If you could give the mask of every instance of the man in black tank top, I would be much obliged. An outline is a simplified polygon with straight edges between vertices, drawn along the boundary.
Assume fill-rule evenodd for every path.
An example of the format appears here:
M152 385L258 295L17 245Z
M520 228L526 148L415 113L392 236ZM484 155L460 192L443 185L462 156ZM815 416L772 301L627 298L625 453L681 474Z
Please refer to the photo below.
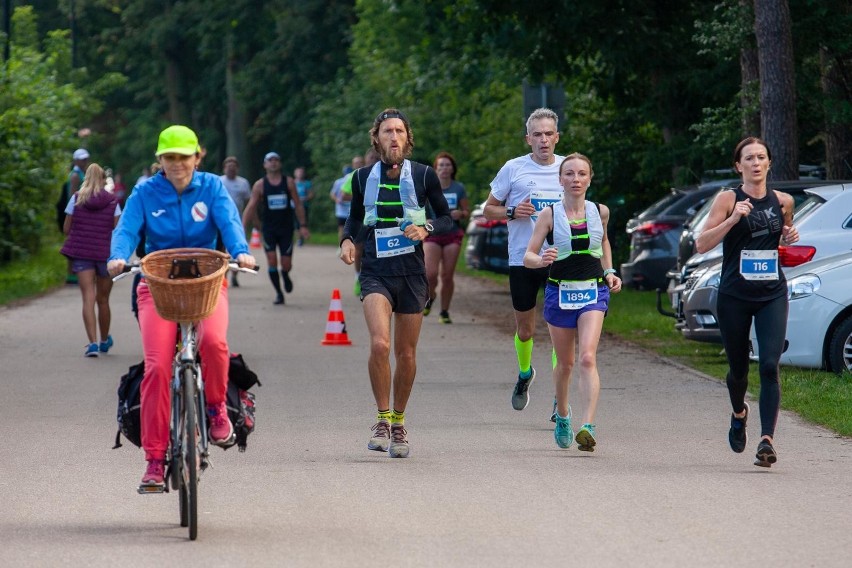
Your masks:
M292 268L294 217L300 222L299 232L302 239L308 239L309 233L304 208L299 197L293 178L282 174L280 156L275 152L268 152L264 159L265 176L253 184L252 194L243 214L243 223L247 227L252 223L261 229L264 249L267 256L269 278L276 292L275 304L285 304L284 295L281 287L281 278L284 282L284 290L288 293L292 292L293 284L289 274ZM279 280L279 267L278 252L280 252L281 277Z
M704 230L696 240L697 251L703 253L723 242L723 265L717 304L717 317L729 366L726 382L733 410L728 438L731 449L737 453L743 452L747 443L746 426L750 409L745 400L748 383L749 357L749 333L753 321L755 327L759 349L761 439L757 448L755 466L769 467L778 460L773 442L780 405L779 362L785 340L788 308L786 282L779 264L778 245L795 243L800 236L792 223L794 201L789 194L767 189L767 176L771 162L771 155L764 141L751 137L740 141L734 152L734 165L744 181L738 188L718 194L713 203Z

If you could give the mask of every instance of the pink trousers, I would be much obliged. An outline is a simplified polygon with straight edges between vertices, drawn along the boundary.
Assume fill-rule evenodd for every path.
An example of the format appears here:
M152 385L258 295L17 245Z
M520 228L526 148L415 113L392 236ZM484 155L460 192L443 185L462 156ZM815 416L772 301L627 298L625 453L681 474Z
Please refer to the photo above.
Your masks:
M169 427L171 407L171 395L170 382L173 377L172 367L175 351L178 324L164 319L158 314L148 287L143 278L138 287L138 310L144 356L145 370L141 390L141 441L147 460L164 459L169 443ZM227 290L227 280L224 280L215 312L197 326L199 352L202 360L202 374L204 381L207 406L225 402L228 382L228 371L230 354L227 342L227 332L229 321Z

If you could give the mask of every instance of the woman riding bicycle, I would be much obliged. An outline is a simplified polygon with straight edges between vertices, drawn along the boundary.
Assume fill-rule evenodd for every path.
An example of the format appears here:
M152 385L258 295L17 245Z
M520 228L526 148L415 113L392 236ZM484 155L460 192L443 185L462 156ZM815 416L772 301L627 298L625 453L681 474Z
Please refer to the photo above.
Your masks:
M114 276L121 273L143 235L146 254L165 249L186 247L216 249L218 231L228 252L242 267L253 268L256 262L249 249L237 209L217 175L196 171L200 158L197 135L188 127L175 125L160 132L156 156L162 167L160 172L135 188L125 204L125 210L113 235L108 271ZM141 390L141 440L148 466L141 482L146 485L164 485L165 456L169 443L170 387L177 323L162 318L157 312L144 278L138 287L138 316L142 339L145 369ZM228 417L225 403L228 380L229 350L227 342L228 314L227 279L223 279L216 310L198 325L199 351L201 355L211 442L218 445L228 444L233 436L233 427Z

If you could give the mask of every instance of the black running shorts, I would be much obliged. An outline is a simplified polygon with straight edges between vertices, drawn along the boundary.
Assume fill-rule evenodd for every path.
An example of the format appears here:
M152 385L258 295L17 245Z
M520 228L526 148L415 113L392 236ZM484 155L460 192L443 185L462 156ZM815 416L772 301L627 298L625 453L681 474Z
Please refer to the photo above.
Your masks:
M369 294L377 293L381 294L387 298L391 305L393 312L400 314L414 314L422 312L428 297L428 282L425 274L421 274L402 276L382 276L366 275L362 273L360 277L361 287L361 301Z
M532 269L522 266L509 266L509 280L511 297L514 310L520 312L528 311L532 309L536 306L539 290L546 284L549 273L549 267L536 269Z

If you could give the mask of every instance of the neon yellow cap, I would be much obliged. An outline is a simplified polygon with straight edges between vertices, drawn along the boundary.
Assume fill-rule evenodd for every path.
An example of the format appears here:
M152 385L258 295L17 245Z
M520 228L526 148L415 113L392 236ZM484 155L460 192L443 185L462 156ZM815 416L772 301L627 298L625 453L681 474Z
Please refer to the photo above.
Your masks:
M160 132L156 154L158 158L161 154L174 153L184 155L193 155L200 151L197 136L194 131L185 126L179 125L173 125Z

